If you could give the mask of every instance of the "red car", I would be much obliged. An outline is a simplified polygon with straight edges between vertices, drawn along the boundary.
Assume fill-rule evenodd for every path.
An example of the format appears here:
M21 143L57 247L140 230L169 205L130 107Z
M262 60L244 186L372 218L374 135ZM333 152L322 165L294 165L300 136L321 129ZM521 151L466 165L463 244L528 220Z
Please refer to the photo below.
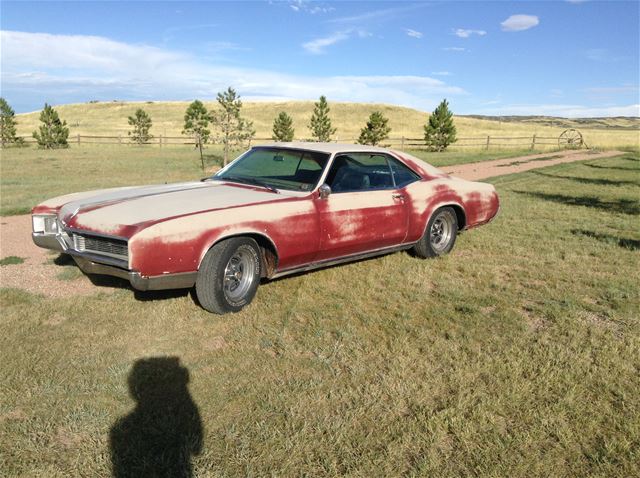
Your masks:
M458 232L489 222L497 213L500 205L493 185L454 178L408 154L370 146L327 143L275 143L253 147L213 176L194 182L165 185L119 188L71 194L45 201L33 209L33 240L37 245L71 255L84 273L111 275L127 279L136 290L151 290L195 287L199 301L206 310L217 313L236 312L252 301L261 278L272 278L403 249L412 249L418 257L433 257L448 253L453 248Z

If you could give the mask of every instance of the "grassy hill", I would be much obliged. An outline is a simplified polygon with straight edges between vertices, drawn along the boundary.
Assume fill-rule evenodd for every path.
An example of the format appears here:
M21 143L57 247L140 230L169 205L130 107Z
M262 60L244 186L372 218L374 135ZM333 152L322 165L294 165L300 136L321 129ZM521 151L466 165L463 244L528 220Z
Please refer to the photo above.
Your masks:
M640 121L636 118L617 118L569 119L542 117L497 117L457 116L455 120L459 137L502 136L530 136L534 134L539 136L558 137L566 128L579 128L589 146L605 148L640 145ZM157 136L181 136L184 112L189 102L105 102L61 105L56 107L62 119L66 120L70 128L71 135L126 135L128 130L127 117L140 107L144 108L153 119L152 133ZM390 119L391 137L421 138L428 113L410 108L381 104L347 103L332 102L330 115L337 130L335 139L347 142L354 141L372 111L379 110ZM255 123L256 138L270 138L273 120L280 111L285 111L293 117L297 140L311 137L307 127L313 110L313 101L291 101L287 102L245 102L242 114ZM39 112L17 115L18 134L30 137L32 131L37 128ZM205 102L208 109L216 109L216 101Z

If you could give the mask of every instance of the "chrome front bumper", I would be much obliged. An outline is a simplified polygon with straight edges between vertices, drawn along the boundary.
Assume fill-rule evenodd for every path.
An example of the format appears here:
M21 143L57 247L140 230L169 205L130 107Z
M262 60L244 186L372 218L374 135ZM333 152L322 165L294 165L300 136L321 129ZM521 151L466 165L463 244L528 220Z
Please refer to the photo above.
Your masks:
M197 272L193 272L170 274L165 274L158 276L143 276L138 272L128 270L126 261L84 252L79 252L68 248L64 248L56 235L52 234L32 233L33 242L38 246L71 255L78 266L84 273L89 274L106 275L121 278L129 281L132 287L140 291L190 288L194 286L197 278Z

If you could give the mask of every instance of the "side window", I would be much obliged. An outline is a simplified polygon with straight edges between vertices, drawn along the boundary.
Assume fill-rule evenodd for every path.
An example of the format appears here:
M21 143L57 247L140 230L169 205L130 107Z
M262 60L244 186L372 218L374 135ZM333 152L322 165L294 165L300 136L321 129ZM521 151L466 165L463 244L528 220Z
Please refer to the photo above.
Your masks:
M334 192L361 191L393 188L393 180L389 166L385 155L366 153L351 153L347 155L340 155L335 158L331 168L327 176L327 183Z
M395 183L397 188L401 188L407 185L420 179L418 175L394 158L389 157L389 162L394 177Z

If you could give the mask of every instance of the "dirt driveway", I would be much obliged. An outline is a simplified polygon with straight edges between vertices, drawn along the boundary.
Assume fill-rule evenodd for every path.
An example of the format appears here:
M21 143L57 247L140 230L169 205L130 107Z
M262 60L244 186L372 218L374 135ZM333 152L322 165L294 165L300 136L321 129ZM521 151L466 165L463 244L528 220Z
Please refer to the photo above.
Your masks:
M29 215L9 216L0 218L0 258L15 256L24 259L24 263L0 266L0 287L18 288L52 297L66 297L71 294L82 295L94 293L98 291L113 291L113 287L106 286L96 287L86 276L78 274L64 274L63 270L68 268L54 263L58 254L36 247L31 240L31 220ZM562 163L591 159L607 158L624 154L618 151L610 151L598 153L579 151L566 151L568 152L543 153L526 156L441 168L448 173L468 180L478 180L496 176L515 173Z

